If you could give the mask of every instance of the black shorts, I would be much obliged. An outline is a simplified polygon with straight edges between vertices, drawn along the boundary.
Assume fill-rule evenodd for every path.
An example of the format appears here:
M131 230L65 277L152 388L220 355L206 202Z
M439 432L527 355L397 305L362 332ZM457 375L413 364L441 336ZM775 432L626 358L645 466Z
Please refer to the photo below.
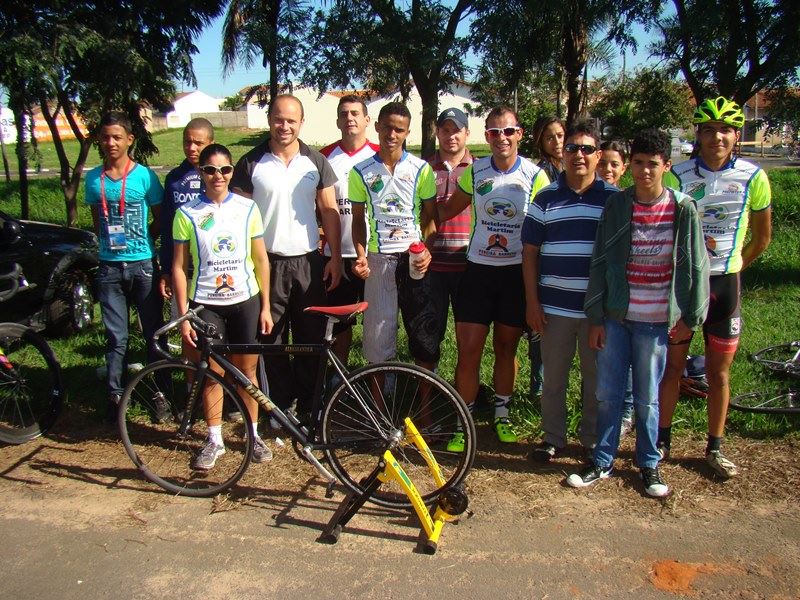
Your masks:
M259 317L261 305L260 298L258 294L245 301L230 305L218 305L208 304L202 305L204 309L199 316L202 320L215 325L222 336L222 343L235 344L254 344L259 343L258 337L259 329ZM195 302L189 301L190 309L201 305Z
M488 325L494 322L517 328L525 328L525 299L521 265L490 266L469 262L460 283L454 308L455 321Z
M740 296L740 272L723 275L710 276L710 298L708 315L703 327L706 347L722 353L731 353L736 351L742 327Z
M354 304L363 301L364 295L364 280L355 275L352 271L352 267L357 258L342 258L342 276L339 285L335 288L327 292L327 299L326 306L340 306ZM335 334L345 330L352 326L352 324L342 323L336 323L333 330ZM330 257L324 257L324 263L326 267L330 259Z

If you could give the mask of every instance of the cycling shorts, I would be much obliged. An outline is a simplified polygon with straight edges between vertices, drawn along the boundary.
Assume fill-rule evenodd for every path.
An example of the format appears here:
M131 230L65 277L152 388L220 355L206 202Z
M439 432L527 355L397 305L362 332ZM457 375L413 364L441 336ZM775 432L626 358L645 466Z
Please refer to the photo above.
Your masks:
M258 337L259 331L260 295L256 294L249 299L232 305L215 305L209 304L201 305L205 308L198 316L203 320L216 326L218 331L222 336L222 343L235 344L254 344L259 343ZM189 301L190 309L199 306L195 301Z
M454 308L455 321L488 325L494 322L512 327L525 328L525 297L521 265L488 266L468 261L466 269L461 279L455 301Z

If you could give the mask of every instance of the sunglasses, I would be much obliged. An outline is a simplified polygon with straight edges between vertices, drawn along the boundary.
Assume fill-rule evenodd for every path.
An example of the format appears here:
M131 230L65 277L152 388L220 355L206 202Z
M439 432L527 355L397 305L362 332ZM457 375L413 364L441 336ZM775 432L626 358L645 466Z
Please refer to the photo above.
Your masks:
M490 138L495 138L499 137L501 133L506 137L510 137L520 130L520 127L507 127L503 128L488 128L485 130L487 134Z
M569 143L564 145L564 151L571 154L577 153L579 149L585 155L591 154L597 152L597 147L593 145L587 144L581 144Z
M234 167L230 165L226 165L219 167L211 165L206 165L199 168L204 175L212 176L218 173L224 176L230 175L233 171Z

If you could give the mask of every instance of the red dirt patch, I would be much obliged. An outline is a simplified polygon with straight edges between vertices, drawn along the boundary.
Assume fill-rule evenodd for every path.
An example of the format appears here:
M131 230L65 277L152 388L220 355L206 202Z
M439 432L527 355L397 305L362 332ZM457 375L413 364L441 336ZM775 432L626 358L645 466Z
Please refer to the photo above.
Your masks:
M709 574L719 570L713 565L705 563L684 563L672 560L662 560L653 564L650 579L657 588L663 591L679 594L693 595L695 591L692 586L699 573Z

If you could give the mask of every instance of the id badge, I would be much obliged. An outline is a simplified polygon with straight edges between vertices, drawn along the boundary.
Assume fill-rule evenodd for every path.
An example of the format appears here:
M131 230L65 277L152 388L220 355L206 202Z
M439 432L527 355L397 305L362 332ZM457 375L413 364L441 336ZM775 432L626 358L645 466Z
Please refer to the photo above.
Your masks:
M112 250L123 250L127 249L127 242L123 225L108 225L107 229L109 242L109 248Z

